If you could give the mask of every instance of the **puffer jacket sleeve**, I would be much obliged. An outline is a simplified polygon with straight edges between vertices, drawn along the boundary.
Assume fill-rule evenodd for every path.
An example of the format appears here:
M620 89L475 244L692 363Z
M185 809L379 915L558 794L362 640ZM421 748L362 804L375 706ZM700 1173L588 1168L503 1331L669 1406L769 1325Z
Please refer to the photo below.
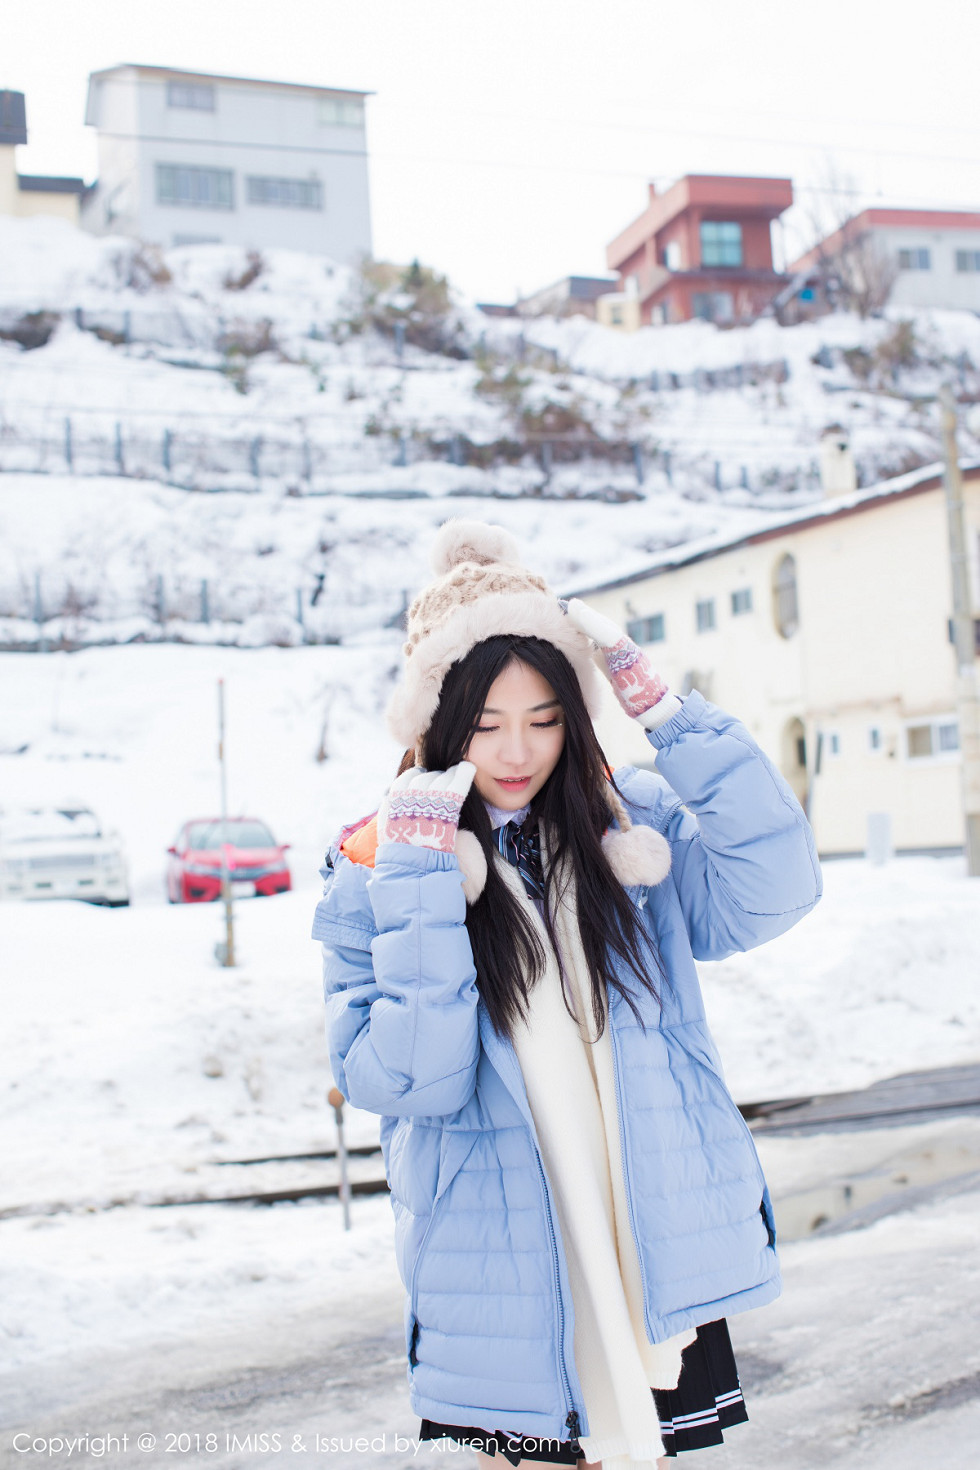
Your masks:
M346 863L328 888L314 924L314 936L323 939L324 984L331 1062L338 1087L353 1106L392 1117L446 1115L463 1107L474 1091L479 1051L476 975L466 926L462 879L455 856L391 842L378 848L373 874Z
M786 931L815 906L822 893L822 881L812 832L799 803L786 782L741 723L692 690L675 716L647 734L657 752L657 768L684 805L676 804L663 830L671 845L672 874L696 959L718 959L760 944Z

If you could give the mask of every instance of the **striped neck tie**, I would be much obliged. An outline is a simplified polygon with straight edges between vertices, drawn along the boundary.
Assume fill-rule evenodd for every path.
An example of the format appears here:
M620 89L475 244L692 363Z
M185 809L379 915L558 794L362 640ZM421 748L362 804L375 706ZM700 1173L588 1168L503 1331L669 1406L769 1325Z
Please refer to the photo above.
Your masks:
M536 819L529 816L523 825L508 822L498 828L495 834L499 851L510 864L516 867L523 881L526 891L531 898L543 900L545 896L545 887L540 847L540 838Z

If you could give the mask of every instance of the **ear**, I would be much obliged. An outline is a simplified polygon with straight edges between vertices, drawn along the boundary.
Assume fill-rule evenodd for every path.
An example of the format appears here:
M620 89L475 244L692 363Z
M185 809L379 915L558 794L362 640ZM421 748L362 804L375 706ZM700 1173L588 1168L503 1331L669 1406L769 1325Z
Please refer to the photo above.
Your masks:
M472 904L480 897L486 884L487 872L487 862L482 846L474 833L466 829L457 830L455 850L460 870L463 876L463 891L468 904Z
M602 849L615 876L625 886L643 885L653 886L663 881L669 873L671 862L670 845L661 834L646 826L635 826L626 831L611 830L602 839Z

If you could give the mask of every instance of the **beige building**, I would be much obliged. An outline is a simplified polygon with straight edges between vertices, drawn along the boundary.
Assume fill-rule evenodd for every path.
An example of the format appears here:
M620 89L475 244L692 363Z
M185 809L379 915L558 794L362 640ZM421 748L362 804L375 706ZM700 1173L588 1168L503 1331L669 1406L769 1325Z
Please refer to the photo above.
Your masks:
M76 178L23 175L17 172L15 148L27 142L25 98L21 92L0 91L0 214L17 216L52 215L63 218L74 224L79 223L79 201L85 187L83 180Z
M792 515L781 514L747 537L719 537L675 549L636 574L578 591L591 605L628 628L677 692L695 688L742 720L789 780L808 810L822 855L861 853L868 847L869 820L887 816L896 851L956 849L964 845L955 653L950 634L952 598L945 501L940 469L932 467L867 489L835 494ZM963 466L972 608L980 609L980 464ZM651 751L641 735L612 709L600 723L600 735L612 760L650 763Z

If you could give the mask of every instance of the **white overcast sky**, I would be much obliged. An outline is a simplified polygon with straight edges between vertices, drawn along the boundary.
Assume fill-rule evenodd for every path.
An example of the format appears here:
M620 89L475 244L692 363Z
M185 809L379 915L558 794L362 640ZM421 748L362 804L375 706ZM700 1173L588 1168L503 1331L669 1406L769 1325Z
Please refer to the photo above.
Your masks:
M371 91L368 130L375 254L381 258L430 262L478 300L509 300L569 273L604 274L604 245L645 207L647 179L663 184L687 172L789 175L799 200L782 228L789 255L811 241L815 209L828 220L842 185L855 191L854 205L881 202L980 209L980 4L973 0L817 0L390 0L3 0L0 9L0 86L26 92L30 143L17 154L21 172L79 174L90 180L97 174L95 138L82 122L88 72L119 63L134 62Z

